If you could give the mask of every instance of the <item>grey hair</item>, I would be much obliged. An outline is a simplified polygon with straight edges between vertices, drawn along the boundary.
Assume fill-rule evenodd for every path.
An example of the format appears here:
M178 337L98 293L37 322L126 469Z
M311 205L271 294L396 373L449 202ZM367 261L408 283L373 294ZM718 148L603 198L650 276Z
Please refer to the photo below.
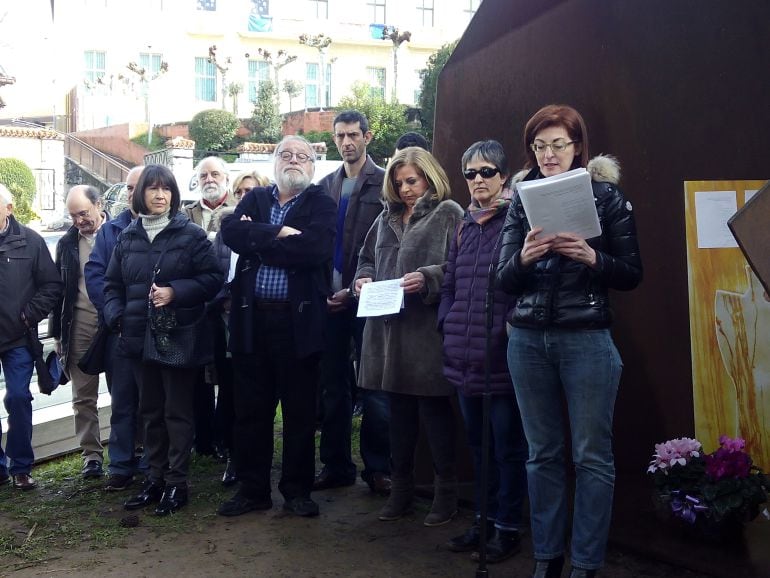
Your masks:
M13 205L13 197L9 190L0 182L0 199L4 205Z
M197 175L202 164L207 161L212 160L216 161L219 165L221 169L223 174L229 177L229 170L225 162L221 157L212 155L203 158L199 161L195 167L195 174Z

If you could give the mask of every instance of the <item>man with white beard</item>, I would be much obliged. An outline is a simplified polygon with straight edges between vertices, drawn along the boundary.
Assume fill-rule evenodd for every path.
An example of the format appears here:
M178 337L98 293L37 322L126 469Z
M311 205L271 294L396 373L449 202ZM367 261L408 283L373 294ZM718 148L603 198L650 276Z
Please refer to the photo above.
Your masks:
M323 336L327 310L326 299L331 291L331 271L337 215L336 202L319 186L311 184L315 163L315 153L310 142L299 136L287 136L277 145L275 155L276 185L254 188L240 201L233 214L223 220L221 235L226 245L239 255L234 279L231 284L232 312L229 319L230 339L234 373L235 439L235 465L240 487L234 496L219 507L218 514L225 516L237 516L251 511L272 509L271 480L274 434L273 426L277 403L281 402L283 422L283 457L278 488L284 499L283 509L291 514L309 517L319 515L318 505L310 498L315 474L315 418L319 360L324 347Z
M207 231L209 239L213 242L219 229L222 215L230 211L238 203L230 191L229 173L226 165L220 157L210 156L202 159L195 168L200 196L199 200L183 209L190 220ZM218 443L220 436L215 430L215 401L214 384L219 382L212 366L202 368L196 381L194 401L195 429L195 452L225 460ZM216 347L224 349L226 341L224 335L225 327L218 312L212 309L210 313L210 325L215 335L214 342Z
M198 190L201 196L199 200L183 209L192 222L207 230L212 241L219 228L220 219L216 216L227 207L235 207L236 201L230 193L229 184L229 173L226 165L220 157L210 156L201 160L195 168L198 184Z

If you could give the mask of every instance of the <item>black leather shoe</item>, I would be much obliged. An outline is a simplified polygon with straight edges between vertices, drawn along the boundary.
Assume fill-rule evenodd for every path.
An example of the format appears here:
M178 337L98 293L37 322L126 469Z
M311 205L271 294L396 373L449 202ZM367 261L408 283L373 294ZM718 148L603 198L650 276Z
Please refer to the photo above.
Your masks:
M348 477L342 477L331 474L325 467L316 477L313 484L313 491L317 491L335 488L350 486L355 484L355 474L352 478Z
M173 513L177 511L188 503L188 488L186 484L181 484L177 485L167 485L159 502L154 511L157 516L165 516Z
M268 510L272 508L273 504L270 497L260 500L250 498L245 496L238 492L230 499L222 503L217 511L218 515L229 517L238 516L252 511L261 510Z
M81 471L82 477L86 479L91 478L97 478L103 476L103 470L102 463L97 460L90 460L86 462Z
M295 497L285 502L283 506L284 510L295 515L303 517L314 517L319 515L319 509L318 504L308 497Z
M235 466L231 458L228 457L225 471L222 477L222 484L227 487L234 485L237 481L237 477L236 473Z
M124 508L127 510L132 510L139 509L156 502L159 502L164 492L164 486L162 482L157 482L146 480L141 487L140 493L131 498L124 503Z
M463 534L451 539L446 543L446 547L451 551L456 552L470 552L478 549L480 542L480 524L476 522ZM487 542L493 536L494 530L494 524L491 522L487 522Z
M562 569L564 562L564 556L563 555L554 559L546 560L536 560L532 578L560 578Z
M17 474L12 476L13 482L13 487L21 490L26 491L31 490L37 487L37 482L28 474Z
M494 532L487 541L486 554L486 561L489 563L498 563L511 557L520 551L521 547L521 536L518 530L503 530L495 528ZM477 561L481 557L477 551L470 557Z

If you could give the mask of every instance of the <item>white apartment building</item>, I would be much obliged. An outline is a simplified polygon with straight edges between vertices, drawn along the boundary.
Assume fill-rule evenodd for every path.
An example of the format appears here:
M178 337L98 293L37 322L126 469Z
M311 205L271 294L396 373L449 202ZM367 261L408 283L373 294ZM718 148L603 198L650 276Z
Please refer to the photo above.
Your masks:
M294 98L280 91L280 112L334 106L358 82L366 83L376 93L408 105L417 103L420 84L419 70L424 69L428 59L439 47L460 37L482 0L54 0L52 24L39 28L44 35L31 50L45 55L29 68L17 64L26 51L17 46L15 62L3 56L0 62L18 81L2 90L8 107L0 112L1 117L58 117L57 128L81 130L127 122L169 123L188 120L196 113L207 108L225 108L241 117L250 117L259 84L265 80L295 81L302 90ZM300 35L323 35L332 41L322 49L299 43ZM26 75L32 72L38 87L31 98ZM17 44L29 41L28 36L18 35ZM396 35L382 40L383 29ZM210 57L211 46L216 46L214 63ZM51 8L46 0L41 11ZM410 40L402 40L408 31Z

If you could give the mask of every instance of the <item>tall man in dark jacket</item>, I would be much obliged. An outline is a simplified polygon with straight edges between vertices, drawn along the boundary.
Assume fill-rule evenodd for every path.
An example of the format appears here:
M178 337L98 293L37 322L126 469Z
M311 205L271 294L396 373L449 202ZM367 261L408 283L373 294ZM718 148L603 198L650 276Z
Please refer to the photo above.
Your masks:
M124 356L118 346L118 335L111 333L107 343L106 375L111 397L110 436L107 450L109 457L108 477L104 485L105 491L123 491L133 483L134 474L147 469L145 460L136 459L135 448L142 438L138 420L139 389L133 373L130 359ZM128 207L113 219L104 224L97 234L93 250L85 267L84 273L88 295L103 324L105 274L119 235L131 222L135 216L130 209L134 190L145 166L141 165L131 169L126 176L126 183Z
M384 173L367 154L366 148L372 137L366 116L357 111L347 111L339 114L333 122L335 143L343 159L343 165L319 183L337 204L337 234L335 242L333 293L327 300L329 315L326 326L325 349L321 364L320 392L323 415L320 446L320 460L325 465L314 481L314 490L345 486L355 483L356 468L351 458L351 433L352 405L350 375L351 339L355 344L356 357L360 357L364 318L356 318L357 304L352 297L350 286L357 268L358 256L368 230L382 210L382 189ZM361 390L363 413L360 440L360 450L364 465L362 476L373 492L384 494L390 491L390 450L388 433L389 413L387 394L379 391Z
M64 283L64 292L51 313L50 331L55 341L57 351L71 380L75 433L82 452L83 463L82 474L84 478L100 477L102 473L103 454L97 405L99 384L99 375L89 375L80 370L77 364L89 348L98 327L97 311L88 296L83 271L92 251L97 231L109 217L103 213L99 190L89 185L78 185L71 188L67 195L66 207L74 223L56 245L56 265Z
M6 187L0 183L0 365L5 378L5 406L8 412L8 427L5 451L0 447L0 485L8 483L12 476L14 488L31 491L37 484L30 475L34 459L32 444L32 399L30 383L35 360L28 347L27 330L36 332L38 323L47 316L60 296L63 284L44 240L35 232L17 222L12 215L13 198Z
M315 403L320 353L323 349L323 330L329 293L335 230L336 203L319 187L311 184L314 172L315 152L308 141L299 136L287 136L279 143L275 152L275 186L253 188L237 206L233 215L224 219L221 231L224 243L239 255L235 276L231 284L230 347L233 356L235 419L235 467L241 486L239 491L219 508L219 515L234 516L254 510L263 510L272 508L270 478L273 450L273 424L277 403L281 402L283 422L283 448L282 473L278 488L285 499L284 510L299 516L318 516L318 506L310 497L314 476Z

